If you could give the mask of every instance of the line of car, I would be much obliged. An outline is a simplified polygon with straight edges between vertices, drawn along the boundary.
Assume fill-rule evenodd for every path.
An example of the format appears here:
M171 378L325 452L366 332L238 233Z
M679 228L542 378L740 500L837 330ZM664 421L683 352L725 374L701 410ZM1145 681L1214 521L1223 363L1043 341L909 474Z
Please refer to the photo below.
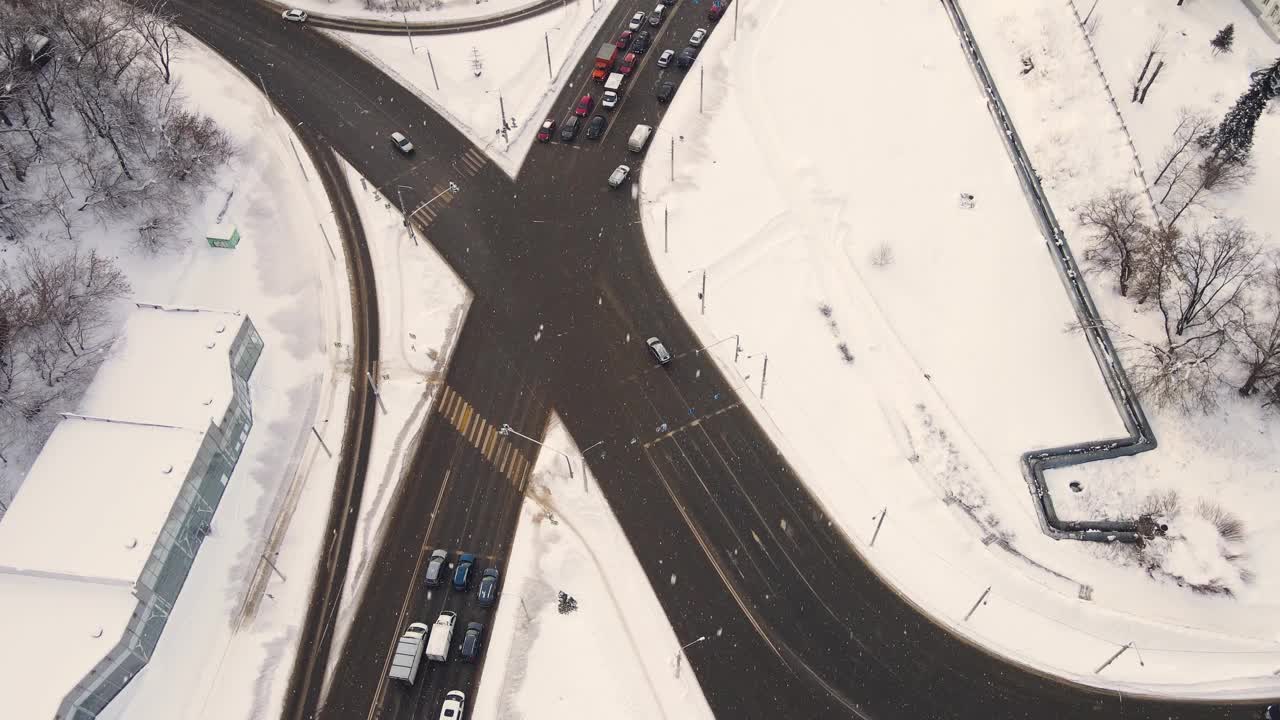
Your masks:
M648 50L652 41L649 31L639 29L646 24L655 27L660 26L665 16L667 7L676 4L677 0L664 0L649 14L638 10L630 19L627 29L622 31L612 45L618 50L626 51L615 70L613 57L603 53L598 58L592 79L606 83L599 107L612 111L621 101L621 81L631 75L639 63L639 56ZM568 144L575 141L585 122L587 139L597 140L603 137L609 121L604 114L593 115L589 121L583 121L595 110L596 98L589 92L581 96L571 112L559 126L559 140ZM689 45L678 53L673 49L664 50L657 61L660 68L667 68L674 62L681 70L691 67L708 32L703 28L697 28L690 38ZM557 123L553 117L548 117L541 125L536 137L539 142L549 143L557 134ZM677 83L669 80L660 83L655 90L655 96L660 103L668 103L675 94ZM612 181L625 166L620 166L611 177L610 187L619 187L629 172L629 167L622 175L619 182Z
M453 644L453 636L457 621L457 612L447 610L442 611L432 626L419 622L411 623L397 641L389 670L390 678L414 685L422 659L443 663L448 662ZM459 552L451 573L449 567L449 551L438 548L431 553L424 576L424 584L429 588L441 587L448 581L454 591L464 593L470 590L477 560L476 554ZM466 627L459 648L460 659L466 662L475 662L481 653L485 626L481 622L469 622ZM481 608L491 608L498 600L500 572L496 567L489 567L480 574L477 602ZM440 720L457 720L462 717L466 700L465 694L459 690L448 691L441 706Z

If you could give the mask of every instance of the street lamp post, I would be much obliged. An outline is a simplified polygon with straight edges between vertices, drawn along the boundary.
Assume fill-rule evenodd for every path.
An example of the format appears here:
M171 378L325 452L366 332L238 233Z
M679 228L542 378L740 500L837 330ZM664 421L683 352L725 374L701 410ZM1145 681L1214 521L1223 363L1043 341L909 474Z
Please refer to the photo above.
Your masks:
M574 477L571 460L569 455L555 448L549 446L533 438L523 434L513 428L508 424L504 423L499 430L499 435L515 435L534 443L563 457L568 468L571 480Z
M700 314L705 315L706 276L707 276L705 267L701 271L702 275L701 280L701 290L699 293L699 298L701 302L701 307ZM696 269L687 271L690 274L697 271Z
M675 656L676 677L679 677L681 660L686 649L707 639L705 635L700 637L686 644L679 648Z
M409 43L411 47L411 54L416 54L416 49L413 43L412 35L407 19L407 14L402 13L403 20L406 33L408 37Z

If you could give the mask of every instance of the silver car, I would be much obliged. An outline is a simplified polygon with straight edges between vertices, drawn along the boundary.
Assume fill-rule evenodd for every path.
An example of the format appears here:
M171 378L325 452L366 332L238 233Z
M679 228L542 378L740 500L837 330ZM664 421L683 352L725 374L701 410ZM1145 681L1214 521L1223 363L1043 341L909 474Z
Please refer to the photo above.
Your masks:
M390 137L394 145L403 153L407 155L413 152L414 147L411 141L403 134L399 132L393 132Z
M626 165L619 165L611 175L608 180L608 185L612 188L619 188L627 179L631 169Z
M651 337L646 342L651 355L659 365L665 365L671 362L672 356L659 338L655 337Z
M430 557L425 575L425 584L429 587L435 587L441 585L445 579L446 569L448 558L448 552L443 549L438 549L433 551Z
M672 49L667 49L662 52L657 62L658 67L665 68L669 66L675 55L675 51Z

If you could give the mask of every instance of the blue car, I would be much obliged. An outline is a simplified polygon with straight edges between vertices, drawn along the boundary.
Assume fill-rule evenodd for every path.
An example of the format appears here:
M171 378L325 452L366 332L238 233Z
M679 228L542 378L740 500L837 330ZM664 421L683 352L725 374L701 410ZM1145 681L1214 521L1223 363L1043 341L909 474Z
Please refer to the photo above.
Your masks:
M469 553L461 553L456 566L453 579L453 585L456 590L466 592L469 588L469 584L471 571L476 559L476 555Z

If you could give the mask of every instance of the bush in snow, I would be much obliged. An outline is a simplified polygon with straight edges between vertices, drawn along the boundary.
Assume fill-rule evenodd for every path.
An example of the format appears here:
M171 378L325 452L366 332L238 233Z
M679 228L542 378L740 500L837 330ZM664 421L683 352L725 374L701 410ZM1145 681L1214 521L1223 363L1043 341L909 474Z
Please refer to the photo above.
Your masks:
M886 242L878 245L872 252L870 258L870 262L873 267L882 268L887 267L893 263L895 259L894 253L892 247Z
M1173 512L1163 518L1169 526L1168 532L1149 541L1139 549L1142 565L1152 577L1169 579L1178 585L1205 594L1233 595L1254 580L1254 572L1247 566L1248 557L1245 547L1246 533L1243 523L1234 514L1212 502L1200 499L1189 513L1175 504Z

